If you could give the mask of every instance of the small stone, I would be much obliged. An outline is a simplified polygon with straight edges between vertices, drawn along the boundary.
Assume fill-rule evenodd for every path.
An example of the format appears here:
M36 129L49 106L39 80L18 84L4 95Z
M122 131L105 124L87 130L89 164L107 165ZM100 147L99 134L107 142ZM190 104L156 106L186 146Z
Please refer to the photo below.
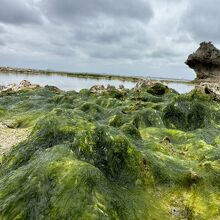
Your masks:
M20 82L19 87L27 87L31 86L31 83L29 81L25 80L24 80Z
M14 121L9 120L7 121L2 122L3 126L6 126L8 128L15 129L17 125L16 124Z
M122 85L119 85L119 89L124 89L125 88L124 85L120 84Z
M44 87L50 90L51 91L58 92L62 91L58 88L59 87L47 85ZM40 86L39 85L34 84L30 87L36 88Z
M107 86L107 90L112 90L116 89L115 86L113 86L109 84Z
M90 92L93 93L99 94L105 90L105 87L102 85L95 85L90 88Z
M167 143L171 143L171 139L167 136L163 138L163 142Z

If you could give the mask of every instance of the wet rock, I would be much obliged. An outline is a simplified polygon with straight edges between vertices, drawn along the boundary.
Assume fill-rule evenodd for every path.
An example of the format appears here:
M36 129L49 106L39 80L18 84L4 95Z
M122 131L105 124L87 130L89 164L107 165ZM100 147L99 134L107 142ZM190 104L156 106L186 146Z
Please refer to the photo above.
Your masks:
M124 89L125 88L124 85L120 84L122 85L119 85L119 89Z
M160 82L146 79L143 79L139 81L136 85L134 89L136 91L146 90L149 93L153 95L159 96L157 95L163 95L169 91L170 89L165 85Z
M99 94L105 90L105 87L102 85L95 85L91 87L90 90L91 93Z
M17 125L14 121L10 120L9 120L2 122L2 124L3 126L9 128L14 129L18 126Z
M24 80L20 82L19 86L22 87L27 87L31 86L31 83L29 82L30 81Z
M143 79L141 80L140 81L136 83L135 90L136 90L147 87L152 86L154 84L152 80Z
M219 50L210 42L202 42L196 52L190 55L185 63L196 72L197 78L198 79L217 78L215 77L220 78L220 50Z
M16 92L26 90L32 90L40 87L40 86L36 84L32 84L28 81L26 80L24 80L19 83L21 84L18 84L18 85L14 83L12 84L10 84L6 86L1 89L0 90L0 94L4 94L12 92Z
M5 123L0 122L0 129L3 129L8 127L4 124Z
M59 92L61 91L58 87L54 86L47 85L44 87L50 90L50 91Z
M190 177L192 182L196 183L202 179L203 178L196 173L197 172L191 171L190 173Z
M37 84L31 84L29 81L25 80L24 80L22 81L21 82L18 86L18 91L21 90L30 89L30 90L41 87Z
M197 90L205 94L207 94L211 96L213 100L219 101L220 99L220 83L200 83L200 84L196 86L196 90Z
M171 143L171 139L167 136L163 138L163 142L166 143Z
M181 217L183 214L183 212L180 208L176 207L172 207L171 210L171 214L176 217Z
M152 84L148 90L148 94L149 93L153 95L163 95L170 90L169 89L169 88L161 83L155 83L153 84Z
M184 207L184 205L181 206L183 207L172 207L171 210L171 215L176 219L194 219L193 216L193 214L190 208L188 207Z
M107 86L107 90L115 90L116 89L115 86L113 86L109 84Z
M0 91L2 91L5 87L4 86L0 86Z

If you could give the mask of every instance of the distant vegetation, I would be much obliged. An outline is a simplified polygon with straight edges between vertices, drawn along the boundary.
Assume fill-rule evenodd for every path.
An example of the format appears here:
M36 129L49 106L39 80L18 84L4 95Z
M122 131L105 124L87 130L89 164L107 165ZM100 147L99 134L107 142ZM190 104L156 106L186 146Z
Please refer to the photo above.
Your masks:
M187 83L194 83L189 80L183 79L165 78L161 78L146 76L147 77L139 76L134 76L136 75L130 76L118 74L93 73L79 72L67 72L48 70L38 70L32 69L18 68L4 67L0 67L0 74L3 73L13 73L29 75L57 75L73 77L82 78L98 79L117 80L134 82L138 82L141 80L150 78L153 80L158 80L165 82Z

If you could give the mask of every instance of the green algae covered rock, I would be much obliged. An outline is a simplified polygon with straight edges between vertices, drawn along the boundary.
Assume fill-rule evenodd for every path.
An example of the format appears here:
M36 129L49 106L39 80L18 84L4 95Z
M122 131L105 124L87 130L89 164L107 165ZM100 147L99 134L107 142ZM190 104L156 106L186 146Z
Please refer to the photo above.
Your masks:
M11 94L5 94L0 97L0 120L17 122L16 129L25 127L31 129L31 133L26 140L13 147L10 152L1 157L0 174L0 219L101 219L153 219L158 220L165 219L220 219L219 203L220 193L220 129L219 122L220 103L212 100L209 96L203 95L195 91L188 94L180 95L159 83L154 86L144 86L138 89L122 91L113 88L98 94L85 90L78 92L64 92L47 88L39 88L32 91L21 91Z

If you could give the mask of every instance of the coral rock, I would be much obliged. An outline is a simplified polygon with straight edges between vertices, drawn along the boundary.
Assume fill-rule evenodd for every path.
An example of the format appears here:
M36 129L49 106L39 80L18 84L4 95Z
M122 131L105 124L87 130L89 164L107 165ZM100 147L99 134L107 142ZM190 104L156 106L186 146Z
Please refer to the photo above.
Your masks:
M26 80L22 80L24 81L21 81L19 85L15 84L15 83L7 85L8 86L2 87L1 85L0 90L0 94L3 93L1 94L5 94L9 92L16 92L26 90L32 90L40 87L40 86L36 84L32 84L28 81Z
M197 87L196 85L196 89L205 94L209 94L212 98L214 100L219 101L220 99L220 84L218 83L200 83Z
M90 90L91 93L97 93L98 94L105 90L105 87L102 85L95 85L91 87Z

